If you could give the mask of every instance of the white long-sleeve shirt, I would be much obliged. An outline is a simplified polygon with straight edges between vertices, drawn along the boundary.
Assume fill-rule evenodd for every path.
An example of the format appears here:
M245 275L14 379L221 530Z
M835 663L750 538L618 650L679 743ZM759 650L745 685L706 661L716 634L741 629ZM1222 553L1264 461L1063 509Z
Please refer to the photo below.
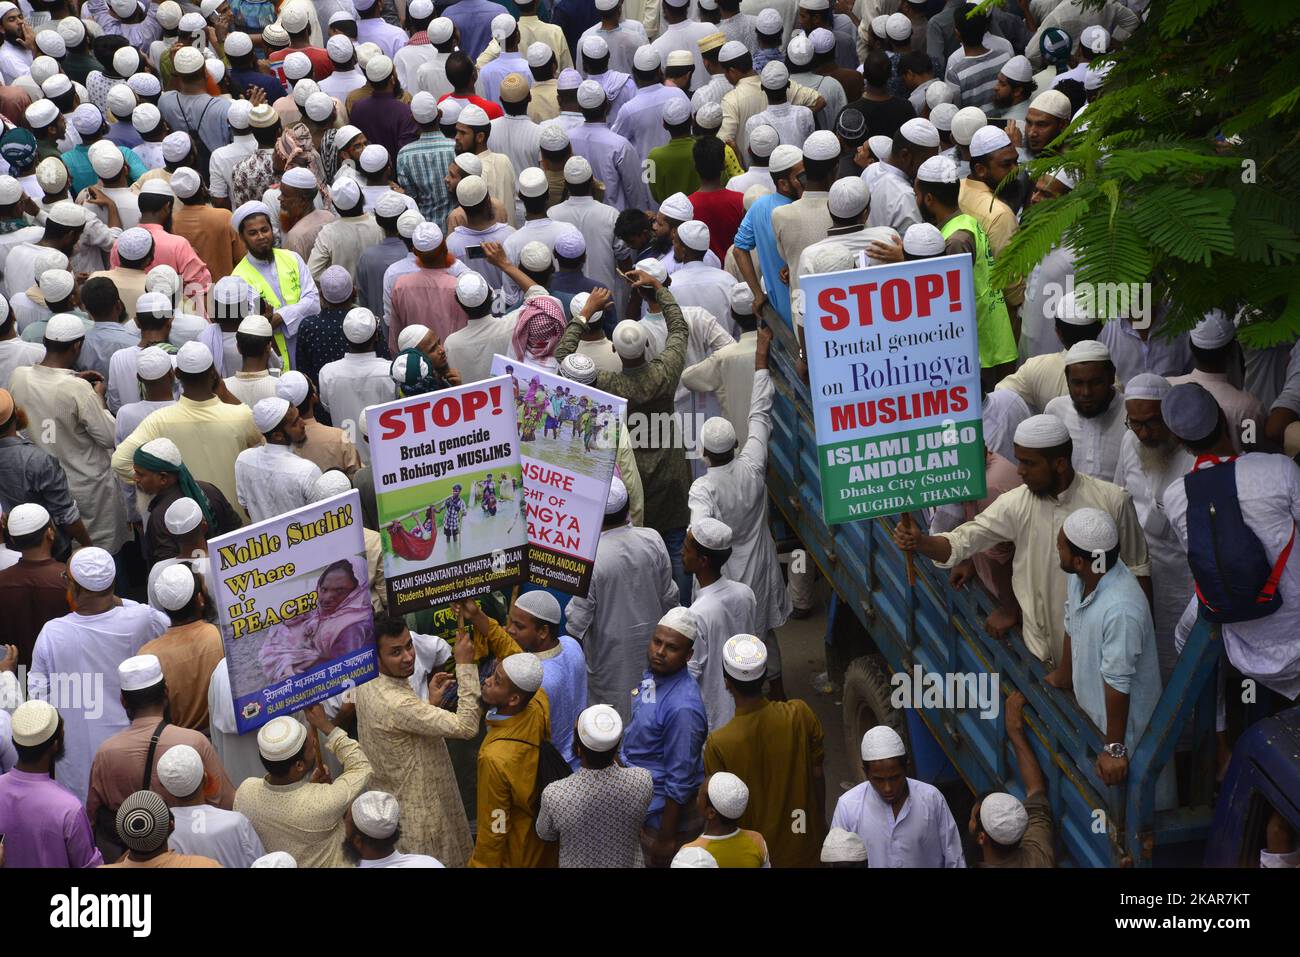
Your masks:
M960 831L941 792L928 783L908 778L908 796L896 817L891 807L876 792L870 782L859 784L842 795L837 802L831 826L856 832L867 849L868 866L872 868L965 868Z
M238 500L248 513L251 522L256 523L304 507L313 501L312 487L321 474L319 467L309 460L295 455L289 446L270 443L240 452L235 464L236 486Z
M1072 463L1075 470L1110 482L1115 480L1121 440L1128 431L1125 424L1126 414L1123 396L1116 392L1105 412L1093 417L1085 417L1079 413L1069 395L1059 396L1048 403L1044 412L1062 419L1069 431L1073 447Z
M172 808L175 826L168 840L168 847L175 853L203 856L216 860L225 868L246 868L266 852L250 821L243 814L209 805L179 806Z
M697 632L688 669L692 677L699 683L701 696L706 709L710 732L728 723L735 714L734 700L725 687L722 653L723 646L733 635L754 633L756 613L756 598L750 586L723 577L709 586L696 585L690 610L695 616Z
M374 352L362 353L347 353L340 359L326 364L320 371L319 393L321 400L336 427L349 429L348 423L352 423L350 434L357 434L365 407L391 401L396 398L396 388L390 374L390 363L386 360L378 358ZM368 463L370 456L368 443L358 443L358 452L363 462Z

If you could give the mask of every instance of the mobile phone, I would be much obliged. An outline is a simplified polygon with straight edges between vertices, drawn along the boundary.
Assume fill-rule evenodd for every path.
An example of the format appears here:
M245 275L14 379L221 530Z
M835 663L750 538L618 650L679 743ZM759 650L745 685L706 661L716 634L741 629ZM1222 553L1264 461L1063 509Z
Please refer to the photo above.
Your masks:
M465 253L467 259L480 259L485 258L485 254L481 245L467 246Z
M988 125L995 126L1004 129L1008 126L1009 119L1002 117L1000 118L988 118L987 121Z

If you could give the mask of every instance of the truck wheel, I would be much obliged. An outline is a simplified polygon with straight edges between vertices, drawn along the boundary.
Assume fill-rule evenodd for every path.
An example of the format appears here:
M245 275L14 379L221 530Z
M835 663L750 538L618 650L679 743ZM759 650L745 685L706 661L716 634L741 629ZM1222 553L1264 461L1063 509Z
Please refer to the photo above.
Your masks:
M895 730L903 740L908 752L908 774L913 774L910 742L905 716L891 705L891 687L888 667L882 655L874 654L858 658L850 664L845 674L843 696L843 715L845 742L852 780L860 783L866 779L860 759L862 738L866 731L877 725L885 725Z

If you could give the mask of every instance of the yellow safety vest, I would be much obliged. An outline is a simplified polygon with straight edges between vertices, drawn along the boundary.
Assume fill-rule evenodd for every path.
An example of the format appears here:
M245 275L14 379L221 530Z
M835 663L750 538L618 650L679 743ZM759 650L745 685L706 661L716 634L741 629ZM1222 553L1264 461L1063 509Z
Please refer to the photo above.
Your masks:
M274 309L279 309L286 304L296 304L302 295L296 259L292 253L278 248L272 249L280 289L286 299L282 303L270 285L246 257L234 269L233 274L244 280ZM283 372L292 368L286 339L281 328L275 331L274 340L281 357Z

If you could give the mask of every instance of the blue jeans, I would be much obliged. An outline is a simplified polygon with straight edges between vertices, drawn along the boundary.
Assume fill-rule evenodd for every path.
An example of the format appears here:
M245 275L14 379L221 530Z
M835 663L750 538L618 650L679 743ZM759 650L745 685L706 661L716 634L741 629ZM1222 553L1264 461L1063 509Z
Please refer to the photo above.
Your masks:
M685 527L665 531L660 533L669 554L672 570L672 575L679 588L679 601L682 606L689 607L691 600L693 581L693 576L686 573L682 560L682 551L687 531Z

